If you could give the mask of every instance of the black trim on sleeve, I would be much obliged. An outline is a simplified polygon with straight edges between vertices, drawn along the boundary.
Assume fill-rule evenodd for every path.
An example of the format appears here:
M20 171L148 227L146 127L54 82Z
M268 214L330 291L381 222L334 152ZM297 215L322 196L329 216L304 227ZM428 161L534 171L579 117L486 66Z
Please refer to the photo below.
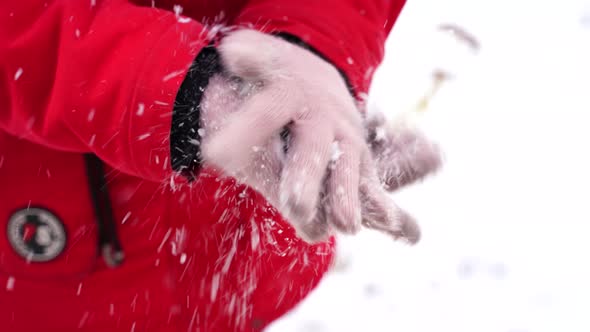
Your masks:
M173 110L170 136L171 162L172 169L179 172L190 180L194 180L199 172L202 165L202 159L200 145L200 138L198 132L200 125L201 100L211 77L215 74L221 72L222 68L219 54L213 46L208 46L202 49L191 66L177 94Z
M356 95L353 87L345 73L331 61L316 49L311 46L298 37L289 33L283 32L279 32L274 34L276 36L281 38L286 41L301 47L311 52L325 61L333 65L338 71L342 77L348 89L351 96L355 97Z

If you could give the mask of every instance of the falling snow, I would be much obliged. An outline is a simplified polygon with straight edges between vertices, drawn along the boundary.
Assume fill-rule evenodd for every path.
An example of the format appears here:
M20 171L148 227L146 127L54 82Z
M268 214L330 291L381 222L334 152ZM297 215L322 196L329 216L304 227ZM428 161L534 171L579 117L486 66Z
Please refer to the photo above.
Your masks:
M260 236L258 227L254 219L251 219L250 223L251 227L251 248L253 252L257 249L260 242Z
M180 5L174 5L173 8L173 10L176 16L178 17L182 14L183 10L183 7Z
M9 276L6 283L6 290L8 291L12 291L14 289L15 283L15 279L13 276Z
M554 3L518 1L507 3L483 1L472 2L409 1L387 45L385 63L376 72L368 105L394 116L413 108L428 86L431 63L441 63L425 30L454 19L481 34L482 50L472 70L449 84L425 116L425 129L439 138L446 153L447 162L440 173L424 182L395 193L394 200L416 214L425 236L414 248L397 244L375 232L363 232L354 238L340 237L338 250L346 265L329 273L314 292L293 311L268 328L266 332L348 332L356 331L389 332L475 331L488 332L589 332L590 271L586 256L590 249L586 190L590 187L590 161L582 151L590 140L587 117L590 102L586 92L589 82L590 32L576 25L577 12L573 1ZM497 17L506 17L499 26ZM567 230L562 237L558 229Z
M22 76L23 72L23 68L18 68L14 75L14 80L16 81Z
M350 264L339 271L332 271L314 294L305 301L302 306L278 323L271 331L358 331L364 329L372 331L481 331L547 331L552 327L570 324L568 331L584 331L586 324L585 316L570 308L585 308L588 296L586 285L589 271L564 263L563 256L582 261L585 250L571 244L584 243L584 230L579 225L585 215L583 207L576 210L575 198L554 208L553 201L521 188L518 180L529 181L527 175L514 181L498 163L494 179L503 176L503 184L512 183L509 191L492 180L484 179L475 184L458 181L458 176L481 179L481 173L472 169L482 165L474 163L456 167L438 178L446 184L426 183L430 191L422 192L409 190L397 196L420 212L431 235L425 245L412 252L367 232L354 240L343 240L340 254L350 258ZM482 136L496 137L494 131L485 131L487 127L504 128L503 135L514 129L485 111L511 108L496 103L495 99L510 100L515 97L497 86L494 86L495 100L475 111L473 107L487 96L470 89L477 99L469 95L463 96L469 109L450 116L454 121L470 123L469 128L481 128L482 132L457 130L456 137L448 136L455 144L455 155L469 155L468 163L478 158L491 164L498 161L472 147L481 144L492 154L497 151L508 152L507 159L523 162L518 139L490 143ZM224 274L228 273L238 250L236 235L229 251L220 260L220 273L214 274L208 289L211 302L220 298ZM227 310L240 312L242 318L248 311L247 295L256 287L256 278L252 277L246 282L244 294L232 295ZM540 203L548 216L559 216L566 229L581 228L564 239L556 238L554 221L537 210ZM249 231L252 251L262 247L260 237L272 236L251 219ZM533 131L536 123L543 120L543 111L529 122L529 115L511 114L512 120ZM528 167L514 166L522 174L544 167L547 158L544 154ZM338 142L333 142L330 160L337 161L343 153ZM587 179L561 174L560 182L588 183ZM191 19L182 17L183 6L175 5L174 10L179 23L188 23ZM518 60L541 58L538 63L545 66L543 52L533 52ZM161 81L166 82L183 74L185 70L178 70L163 77ZM191 266L191 259L183 251L179 256L179 264ZM87 323L91 312L85 311L77 326L81 330ZM170 228L161 240L158 252L167 244L172 233ZM542 110L544 105L531 98L525 105ZM6 291L14 291L15 278L11 275L6 282ZM519 209L514 207L515 200L523 206L516 217L504 212ZM138 103L136 116L144 116L145 104ZM385 128L377 128L377 141L385 137ZM521 199L528 194L539 200L533 204ZM23 68L18 68L14 75L14 82L23 76ZM174 242L171 249L174 256L181 251L180 246ZM191 327L198 321L196 308L190 320ZM301 258L303 266L311 263L306 252ZM88 112L87 122L95 119L95 108ZM502 209L488 209L492 198L495 206L504 204ZM466 248L479 257L463 257ZM453 183L454 196L448 195L448 183ZM522 37L518 29L506 29L517 37ZM120 223L125 224L132 215L129 210ZM150 138L151 132L138 136L139 141ZM474 141L473 146L463 145L466 137ZM83 284L79 283L75 295L81 296ZM507 81L508 88L521 88L526 84L512 85ZM36 118L31 117L26 126L31 129ZM485 74L499 81L492 69ZM114 316L115 308L111 302L108 315ZM293 190L301 190L302 182L296 182ZM92 146L97 138L94 134L87 143ZM558 104L569 98L557 98L552 105ZM346 63L354 65L353 57L346 57ZM279 303L288 292L283 292L275 302ZM366 80L372 75L372 68L364 74ZM130 332L135 332L137 322L133 321ZM539 305L537 298L551 299ZM198 129L198 136L203 137L206 130ZM533 327L511 328L507 324ZM75 37L80 38L81 30L75 29ZM191 139L190 144L199 145L199 140ZM344 188L338 186L337 193L344 194ZM96 7L96 0L90 0L90 7ZM4 156L0 156L0 169L4 164ZM508 93L508 98L498 98L502 93ZM248 198L245 190L238 197ZM569 72L564 70L559 73L560 78ZM156 100L155 105L170 105ZM559 251L570 253L574 256L561 255ZM156 154L154 163L159 164L160 160ZM170 188L176 188L172 177ZM526 239L526 245L520 245L522 238ZM543 84L551 85L549 77ZM496 194L490 196L483 188ZM254 146L253 151L258 152L261 148ZM471 117L470 112L481 112ZM567 163L575 168L578 163ZM573 211L563 216L562 211ZM532 160L536 151L530 151ZM159 257L154 264L159 267ZM544 124L552 124L553 118ZM319 164L319 156L313 159ZM566 286L560 280L568 280ZM565 189L556 192L574 191ZM289 269L296 265L294 260ZM163 167L168 165L167 157Z
M140 103L139 102L138 107L136 114L138 116L142 116L144 113L145 109L145 105L144 103Z
M172 72L164 76L162 79L163 82L166 82L172 79L181 75L186 71L184 70L179 70Z
M138 137L138 141L141 141L146 139L151 136L151 133L146 133L144 134L143 134L139 136Z
M96 111L97 110L93 108L91 109L90 110L88 114L87 119L88 122L92 122L95 116Z
M237 233L234 237L232 246L229 253L226 254L225 260L223 266L221 270L222 273L225 274L229 271L230 266L235 255L237 250L237 245L238 235Z
M131 211L128 211L125 215L121 222L122 226L123 225L127 222L131 215Z
M218 288L219 288L220 277L219 273L217 273L213 276L212 280L210 294L210 299L213 303L216 299L217 297Z
M161 252L164 246L167 242L172 233L172 229L168 229L157 250L158 253Z
M88 320L90 313L91 312L86 311L81 318L78 325L78 329L79 329L83 328L86 324Z

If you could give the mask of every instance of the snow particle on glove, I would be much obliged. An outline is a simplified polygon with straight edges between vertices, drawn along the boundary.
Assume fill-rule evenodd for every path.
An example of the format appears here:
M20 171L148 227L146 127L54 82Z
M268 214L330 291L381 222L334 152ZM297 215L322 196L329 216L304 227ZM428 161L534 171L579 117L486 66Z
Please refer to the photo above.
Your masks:
M386 129L382 126L380 126L375 129L375 141L377 142L384 141L386 137Z
M341 150L337 141L335 141L332 143L331 150L332 150L331 161L334 162L338 160L341 156L343 153Z

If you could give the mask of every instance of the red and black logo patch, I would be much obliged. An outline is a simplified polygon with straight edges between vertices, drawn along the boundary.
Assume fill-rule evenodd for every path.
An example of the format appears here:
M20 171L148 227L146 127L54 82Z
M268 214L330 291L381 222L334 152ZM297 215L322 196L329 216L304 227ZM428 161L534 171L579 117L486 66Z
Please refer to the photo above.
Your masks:
M9 220L7 227L7 233L8 239L12 247L18 254L29 262L47 262L53 260L64 251L67 240L66 231L62 222L53 213L41 208L28 208L17 211L13 214Z

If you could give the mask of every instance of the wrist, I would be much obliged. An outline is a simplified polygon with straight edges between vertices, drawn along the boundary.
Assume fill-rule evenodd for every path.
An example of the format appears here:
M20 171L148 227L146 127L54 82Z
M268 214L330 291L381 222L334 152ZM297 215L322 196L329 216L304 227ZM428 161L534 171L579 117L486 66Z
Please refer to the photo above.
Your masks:
M213 46L209 45L202 49L193 62L177 94L173 110L170 137L171 165L173 169L192 181L198 175L203 163L200 144L199 130L201 127L201 102L206 88L212 76L222 71L219 54Z

